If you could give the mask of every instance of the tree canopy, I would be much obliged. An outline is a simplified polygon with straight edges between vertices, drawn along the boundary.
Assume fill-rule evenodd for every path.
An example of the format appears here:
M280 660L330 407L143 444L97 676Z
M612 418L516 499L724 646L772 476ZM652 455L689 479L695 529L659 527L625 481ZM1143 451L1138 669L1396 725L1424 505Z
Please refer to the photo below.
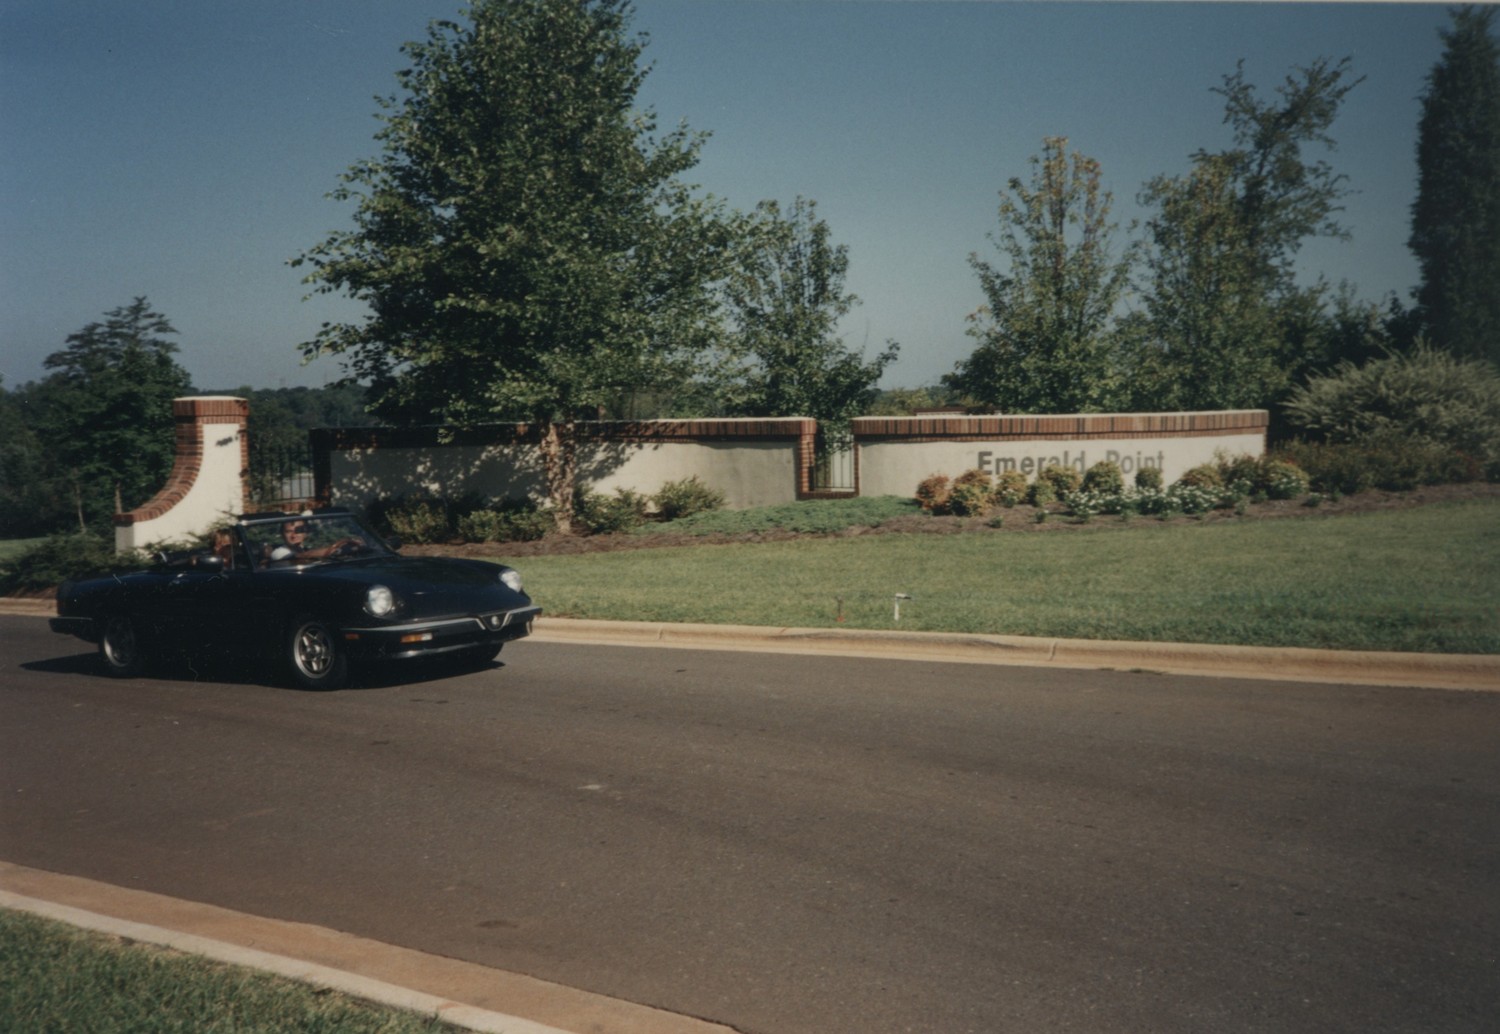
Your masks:
M945 382L951 389L976 402L1010 412L1090 412L1109 407L1115 399L1116 374L1110 330L1116 306L1128 285L1129 258L1111 254L1111 238L1116 226L1108 221L1113 196L1100 188L1100 164L1080 153L1066 154L1067 138L1047 138L1042 156L1032 158L1033 174L1029 185L1013 177L999 207L1000 231L989 236L1009 262L1001 269L973 254L970 259L988 302L970 318L969 334L980 344Z
M679 178L696 164L703 138L681 127L658 137L653 113L634 107L647 68L640 63L645 39L629 34L630 6L620 0L477 0L468 11L469 23L434 22L425 41L403 47L411 65L398 75L402 95L382 101L381 156L352 165L333 197L354 203L354 230L339 232L292 261L312 267L307 279L321 292L342 291L370 306L364 321L327 325L303 352L343 356L352 375L370 382L373 411L393 421L469 424L489 420L526 420L543 428L547 481L562 528L569 523L576 451L573 423L633 387L681 378L714 339L716 307L713 285L720 278L730 234L719 207Z
M39 382L22 386L6 403L25 431L9 442L4 454L5 492L35 509L7 515L16 530L55 530L65 506L83 529L101 524L113 513L143 504L163 486L174 462L175 444L172 399L191 393L190 377L175 360L174 327L142 296L67 336L65 347L45 358L44 366L53 372Z
M1334 63L1323 59L1284 78L1273 101L1261 98L1239 68L1216 90L1225 100L1224 122L1231 127L1233 146L1219 152L1198 151L1186 176L1159 176L1146 185L1139 200L1155 212L1146 223L1144 304L1122 329L1134 406L1155 409L1210 409L1268 405L1285 391L1302 359L1286 347L1299 336L1287 327L1322 309L1326 286L1302 287L1295 278L1294 257L1308 237L1346 235L1336 218L1347 190L1344 179L1325 158L1309 156L1309 148L1333 149L1330 129L1347 94L1357 86L1347 59Z
M844 288L849 261L846 246L833 244L829 225L816 215L816 202L798 197L786 215L775 201L761 202L740 246L724 289L734 326L728 337L728 358L733 372L719 387L731 410L743 415L808 416L839 425L860 414L877 395L876 382L898 351L894 342L868 363L838 336L838 323L859 300Z

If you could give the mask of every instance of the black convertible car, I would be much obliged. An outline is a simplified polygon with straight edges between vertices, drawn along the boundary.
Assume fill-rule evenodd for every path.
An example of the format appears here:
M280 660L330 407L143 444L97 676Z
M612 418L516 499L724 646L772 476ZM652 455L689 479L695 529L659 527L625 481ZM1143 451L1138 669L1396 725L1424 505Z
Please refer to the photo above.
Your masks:
M345 510L244 515L231 527L215 532L209 549L162 555L147 571L68 582L60 586L52 630L97 643L104 668L117 678L137 675L152 658L168 653L236 654L274 661L294 684L311 689L335 688L345 683L350 663L455 655L482 661L497 656L505 642L528 635L540 610L523 591L519 574L511 568L475 560L404 557Z

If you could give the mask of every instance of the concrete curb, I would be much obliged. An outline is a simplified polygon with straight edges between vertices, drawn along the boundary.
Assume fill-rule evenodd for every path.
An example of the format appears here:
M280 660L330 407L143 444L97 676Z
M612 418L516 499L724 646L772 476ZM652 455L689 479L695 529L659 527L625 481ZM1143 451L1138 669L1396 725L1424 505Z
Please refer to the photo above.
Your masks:
M447 1024L488 1034L577 1034L605 1030L618 1034L732 1034L727 1027L517 974L398 947L307 924L266 919L212 906L0 862L0 907L23 911L85 929L164 947L281 976L390 1007L437 1017ZM526 1018L501 1009L522 1011L535 1018Z
M1075 669L1125 669L1189 675L1489 691L1500 691L1500 656L1405 653L1059 639L993 635L602 621L542 617L533 636L538 641L773 652L956 663L1039 666Z
M1438 654L1234 646L1186 643L1150 643L971 634L566 619L542 615L532 636L536 641L767 652L958 663L1040 666L1073 669L1137 669L1170 674L1500 692L1500 655ZM48 616L56 605L49 599L0 598L0 614Z

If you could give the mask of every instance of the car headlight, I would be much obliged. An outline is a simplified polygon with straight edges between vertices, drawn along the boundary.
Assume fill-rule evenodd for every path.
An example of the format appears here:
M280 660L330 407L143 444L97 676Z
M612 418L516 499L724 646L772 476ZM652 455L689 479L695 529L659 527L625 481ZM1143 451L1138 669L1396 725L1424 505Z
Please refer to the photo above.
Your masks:
M387 587L380 585L370 587L367 591L364 607L369 614L376 617L386 617L396 609L396 599L393 592Z
M508 568L501 571L499 577L502 582L509 588L518 593L522 592L522 580L520 575L517 571Z

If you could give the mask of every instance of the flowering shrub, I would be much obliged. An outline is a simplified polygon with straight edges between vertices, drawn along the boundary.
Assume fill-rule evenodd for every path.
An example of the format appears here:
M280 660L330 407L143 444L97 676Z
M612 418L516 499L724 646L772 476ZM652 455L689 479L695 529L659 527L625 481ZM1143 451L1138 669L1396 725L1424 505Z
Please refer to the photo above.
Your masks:
M1310 480L1306 472L1294 464L1284 461L1268 459L1261 466L1261 478L1265 493L1270 499L1287 500L1297 498L1308 492Z
M1136 473L1134 479L1137 489L1161 491L1164 487L1164 476L1160 467L1141 467Z
M1230 499L1224 491L1222 485L1213 487L1191 484L1184 478L1172 486L1167 494L1175 508L1186 514L1193 515L1205 513L1221 505L1227 505Z
M1028 488L1027 500L1031 505L1041 507L1053 502L1057 499L1057 491L1052 482L1039 477L1037 481L1033 482Z
M1098 514L1114 511L1118 512L1120 493L1105 493L1080 490L1066 495L1063 500L1070 513L1086 522Z

